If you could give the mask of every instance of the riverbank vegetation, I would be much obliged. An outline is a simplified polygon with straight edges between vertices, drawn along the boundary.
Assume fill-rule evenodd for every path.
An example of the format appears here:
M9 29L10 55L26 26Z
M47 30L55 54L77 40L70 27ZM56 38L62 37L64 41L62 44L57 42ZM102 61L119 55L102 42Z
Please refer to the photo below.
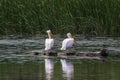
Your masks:
M59 34L57 33L63 34L69 32L71 32L75 34L89 34L93 32L94 32L99 36L104 36L108 35L115 36L120 36L120 0L0 0L0 34L4 35L15 34L22 34L20 35L29 34L33 34L31 35L38 34L44 34L47 29L49 29L53 30L55 34Z

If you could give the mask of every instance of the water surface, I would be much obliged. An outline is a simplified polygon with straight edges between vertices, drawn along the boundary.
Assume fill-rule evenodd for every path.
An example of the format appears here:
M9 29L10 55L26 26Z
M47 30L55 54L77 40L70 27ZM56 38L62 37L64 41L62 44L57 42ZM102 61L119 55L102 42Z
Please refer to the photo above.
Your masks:
M38 36L34 36L36 37L21 37L23 38L15 37L1 37L0 40L0 80L120 80L120 75L119 77L120 71L120 57L115 58L109 57L105 62L98 60L92 60L80 59L72 58L72 59L52 57L53 58L46 57L34 56L30 56L23 54L27 51L34 50L43 50L44 48L44 42L45 38L44 36L40 37ZM115 38L109 37L99 37L88 39L90 40L83 38L85 37L77 36L75 38L77 42L72 49L76 51L97 51L101 50L104 46L106 48L108 53L113 54L119 54L120 52L120 39L119 37ZM60 49L63 38L57 37L55 39L55 45L54 50L56 50L56 51Z

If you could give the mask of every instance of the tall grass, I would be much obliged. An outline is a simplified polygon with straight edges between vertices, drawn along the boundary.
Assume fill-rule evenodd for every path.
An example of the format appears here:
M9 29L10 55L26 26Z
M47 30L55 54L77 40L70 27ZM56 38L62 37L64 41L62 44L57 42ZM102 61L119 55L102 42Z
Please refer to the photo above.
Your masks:
M88 34L92 31L96 31L99 36L109 35L116 36L120 36L120 0L0 0L0 34L23 34L21 35L27 34L31 34L44 33L46 29L51 29L55 32L53 33L62 34L67 32L71 32L75 34L79 34L83 33Z

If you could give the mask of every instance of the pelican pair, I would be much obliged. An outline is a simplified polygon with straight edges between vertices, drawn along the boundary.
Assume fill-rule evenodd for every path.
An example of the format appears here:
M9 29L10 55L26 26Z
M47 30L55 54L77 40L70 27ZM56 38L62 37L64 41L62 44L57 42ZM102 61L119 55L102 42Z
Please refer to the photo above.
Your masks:
M74 38L73 38L71 33L67 33L67 38L63 40L61 50L65 50L72 47L74 43ZM52 34L51 30L47 30L46 33L47 31L48 37L45 41L45 50L51 50L53 48L54 44L53 34Z

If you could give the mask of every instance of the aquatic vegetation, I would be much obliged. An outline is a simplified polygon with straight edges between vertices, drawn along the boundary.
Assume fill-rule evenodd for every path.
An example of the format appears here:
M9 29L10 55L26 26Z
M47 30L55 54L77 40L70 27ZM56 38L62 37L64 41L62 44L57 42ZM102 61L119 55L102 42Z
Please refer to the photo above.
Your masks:
M13 34L18 34L22 35L27 34L32 34L43 33L48 29L50 29L54 31L54 33L59 33L61 34L69 32L76 34L92 34L93 30L94 31L100 36L112 35L113 36L120 36L120 0L0 0L0 34L6 34L4 35Z

